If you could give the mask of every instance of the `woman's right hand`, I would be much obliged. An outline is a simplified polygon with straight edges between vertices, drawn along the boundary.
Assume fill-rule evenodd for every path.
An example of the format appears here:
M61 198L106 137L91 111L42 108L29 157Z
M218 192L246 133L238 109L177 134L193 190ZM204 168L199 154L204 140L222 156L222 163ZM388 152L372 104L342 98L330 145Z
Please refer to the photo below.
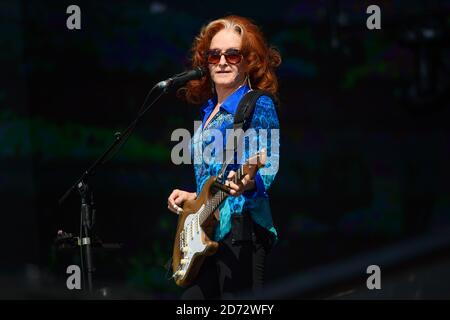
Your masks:
M182 212L184 211L181 207L185 201L195 200L196 196L197 196L195 192L193 193L181 190L176 189L172 191L172 192L168 198L168 209L173 212L178 214Z

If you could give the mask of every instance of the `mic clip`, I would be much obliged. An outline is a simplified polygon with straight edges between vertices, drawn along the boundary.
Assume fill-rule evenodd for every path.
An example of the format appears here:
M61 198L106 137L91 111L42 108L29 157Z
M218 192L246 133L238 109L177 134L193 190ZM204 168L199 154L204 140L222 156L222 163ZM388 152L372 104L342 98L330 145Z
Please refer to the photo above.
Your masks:
M155 87L160 88L158 89L163 89L165 93L171 89L174 89L184 84L189 81L199 79L204 76L207 72L206 68L201 67L197 67L197 68L177 74L172 77L158 83Z
M172 77L165 80L159 82L156 86L157 88L162 89L165 91L163 92L167 92L172 86L173 81L178 78L188 73L186 71L175 75Z

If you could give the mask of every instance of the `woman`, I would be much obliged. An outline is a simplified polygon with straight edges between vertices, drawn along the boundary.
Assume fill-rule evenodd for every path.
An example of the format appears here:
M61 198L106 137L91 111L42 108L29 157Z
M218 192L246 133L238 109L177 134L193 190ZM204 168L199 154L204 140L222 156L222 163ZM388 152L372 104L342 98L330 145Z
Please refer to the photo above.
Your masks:
M278 52L268 46L257 26L247 19L239 16L230 16L213 21L204 27L193 43L192 67L207 66L209 74L201 80L190 81L181 92L188 102L195 104L203 104L202 110L203 122L193 136L194 168L198 192L191 192L175 189L168 198L168 209L176 213L180 212L184 201L195 199L210 176L217 176L222 167L222 159L219 152L212 152L207 156L196 150L204 150L215 141L217 147L217 139L211 139L212 132L219 130L225 138L225 130L233 127L234 114L241 98L250 90L255 89L265 90L276 97L278 86L274 70L282 61ZM205 260L195 283L184 292L182 299L235 298L242 294L262 289L266 255L278 237L272 221L267 192L274 179L278 166L279 136L277 132L279 125L274 103L269 96L263 95L257 101L249 127L258 133L252 136L254 141L249 141L261 150L263 145L268 149L269 160L265 168L261 168L252 180L248 174L235 184L233 180L237 164L229 165L225 172L227 179L226 184L231 188L230 195L219 207L219 222L214 237L220 244L218 252ZM266 129L268 136L263 142L260 138L261 129ZM246 161L251 154L246 149L243 155Z

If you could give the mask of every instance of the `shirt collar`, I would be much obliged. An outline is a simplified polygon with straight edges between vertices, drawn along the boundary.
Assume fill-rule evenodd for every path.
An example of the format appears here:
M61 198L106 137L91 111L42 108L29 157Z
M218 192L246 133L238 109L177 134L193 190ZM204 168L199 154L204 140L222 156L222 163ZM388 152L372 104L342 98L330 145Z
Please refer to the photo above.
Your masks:
M249 85L245 84L225 99L225 100L220 107L224 110L234 115L236 111L239 102L244 95L246 93L250 90ZM217 103L217 95L210 99L205 103L201 109L203 117L208 117L211 113Z

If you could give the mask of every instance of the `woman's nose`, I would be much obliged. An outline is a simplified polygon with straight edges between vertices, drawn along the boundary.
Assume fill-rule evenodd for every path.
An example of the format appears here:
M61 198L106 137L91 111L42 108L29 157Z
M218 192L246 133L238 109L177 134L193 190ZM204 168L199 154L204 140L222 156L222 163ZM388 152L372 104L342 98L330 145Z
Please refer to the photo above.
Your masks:
M227 62L224 54L222 54L219 62L219 65L223 65L227 64Z

